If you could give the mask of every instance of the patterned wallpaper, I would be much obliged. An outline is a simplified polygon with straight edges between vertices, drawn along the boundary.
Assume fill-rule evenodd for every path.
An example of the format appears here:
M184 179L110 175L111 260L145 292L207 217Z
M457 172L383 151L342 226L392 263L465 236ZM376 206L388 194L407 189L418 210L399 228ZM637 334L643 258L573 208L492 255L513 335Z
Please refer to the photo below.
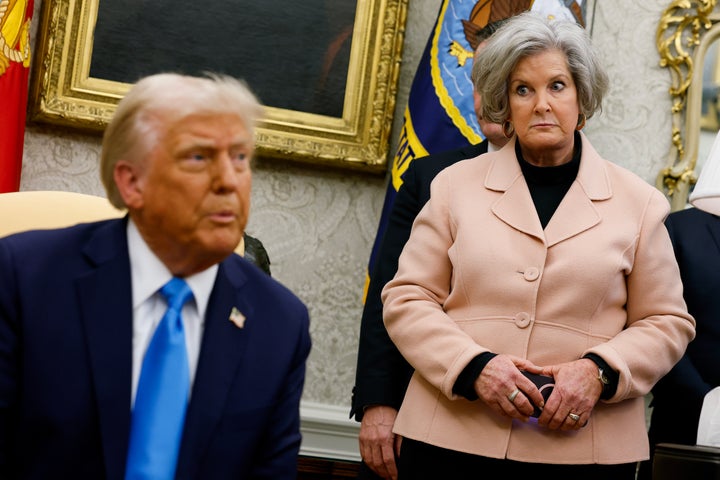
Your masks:
M247 231L262 240L269 252L274 277L292 289L311 308L313 349L308 366L304 400L338 406L348 406L353 382L365 268L376 229L385 189L385 178L361 173L330 171L257 158L253 185L251 217ZM654 185L656 173L664 166L670 147L670 73L659 67L655 41L657 21L670 0L645 0L639 3L616 0L595 0L597 4L592 34L612 79L612 86L602 113L589 121L586 132L600 153L609 159L634 171ZM99 137L79 134L55 127L32 125L26 131L22 190L65 190L104 195L98 176ZM394 128L397 133L414 71L440 5L440 0L410 0L405 45ZM36 19L39 15L40 1L36 1Z

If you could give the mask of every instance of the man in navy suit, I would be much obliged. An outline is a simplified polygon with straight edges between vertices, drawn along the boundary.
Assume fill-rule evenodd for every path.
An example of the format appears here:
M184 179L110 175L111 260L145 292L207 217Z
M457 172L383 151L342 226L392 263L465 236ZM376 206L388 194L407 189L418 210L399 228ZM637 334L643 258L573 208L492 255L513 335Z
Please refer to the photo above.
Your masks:
M78 225L66 229L24 232L0 240L0 479L160 479L156 476L131 473L128 451L138 422L133 423L145 369L144 357L167 306L159 291L169 279L181 279L190 287L190 300L182 307L180 329L184 334L187 378L176 378L187 384L176 459L163 479L295 479L300 436L299 406L310 345L308 309L293 294L254 265L233 253L243 234L249 211L254 123L262 111L256 99L240 81L222 76L192 77L164 73L142 79L125 95L104 135L100 171L111 203L129 211L125 218Z
M696 320L696 337L688 346L686 353L667 375L660 379L653 389L652 411L649 433L651 448L651 460L642 463L638 479L649 480L651 476L652 454L657 443L671 443L695 446L697 436L699 419L705 395L720 384L720 294L720 217L694 207L669 214L665 222L672 242L684 287L683 293L689 311Z
M361 321L355 385L353 389L351 415L361 422L359 441L362 461L359 478L366 479L382 478L397 479L395 458L399 451L400 438L391 433L393 424L413 372L412 368L402 356L388 335L383 322L381 292L385 284L393 278L398 268L398 258L409 237L413 221L430 197L430 184L437 174L445 168L459 161L469 159L500 148L508 142L499 125L488 122L480 114L481 99L477 92L473 91L475 112L486 140L478 144L414 160L403 175L403 182L395 198L386 229L370 279ZM476 55L490 36L504 21L490 23L478 32Z

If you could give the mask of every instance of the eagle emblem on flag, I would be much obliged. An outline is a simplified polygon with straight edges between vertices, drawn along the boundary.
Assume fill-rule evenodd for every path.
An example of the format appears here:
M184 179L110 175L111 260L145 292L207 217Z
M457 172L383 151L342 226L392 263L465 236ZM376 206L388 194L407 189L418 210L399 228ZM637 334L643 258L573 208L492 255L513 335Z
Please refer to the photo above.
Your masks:
M30 20L26 20L26 9L28 5L28 0L0 0L0 76L4 73L11 62L22 63L24 67L29 67L30 61L30 43L29 38Z

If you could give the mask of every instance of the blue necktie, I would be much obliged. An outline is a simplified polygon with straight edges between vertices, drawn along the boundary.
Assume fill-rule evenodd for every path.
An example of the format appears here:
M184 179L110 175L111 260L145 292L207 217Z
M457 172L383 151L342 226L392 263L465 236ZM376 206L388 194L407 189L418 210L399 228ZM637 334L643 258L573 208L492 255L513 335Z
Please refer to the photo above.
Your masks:
M189 393L189 368L181 312L184 304L193 294L184 279L175 277L162 287L160 292L167 300L168 308L156 329L143 360L132 417L130 437L125 480L170 480L174 478L182 435Z

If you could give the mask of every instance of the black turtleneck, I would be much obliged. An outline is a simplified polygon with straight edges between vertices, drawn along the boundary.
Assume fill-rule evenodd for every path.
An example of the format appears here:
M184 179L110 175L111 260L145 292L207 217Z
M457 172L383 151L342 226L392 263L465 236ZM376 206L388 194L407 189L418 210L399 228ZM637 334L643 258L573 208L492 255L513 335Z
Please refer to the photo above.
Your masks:
M546 227L557 208L577 176L582 150L582 143L579 133L575 131L574 142L574 151L571 161L561 165L540 167L528 163L523 157L519 143L516 142L515 149L516 155L531 195L543 229Z

